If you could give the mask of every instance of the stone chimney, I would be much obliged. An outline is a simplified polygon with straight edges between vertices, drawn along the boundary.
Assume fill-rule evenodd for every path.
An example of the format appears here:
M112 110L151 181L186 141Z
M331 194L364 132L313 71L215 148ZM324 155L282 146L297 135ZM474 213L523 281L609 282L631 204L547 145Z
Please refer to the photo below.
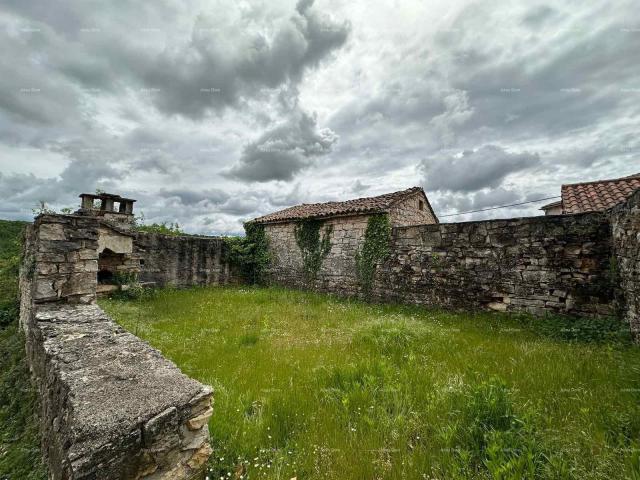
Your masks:
M123 225L131 225L134 219L133 210L133 204L136 200L122 197L118 195L106 193L88 194L90 193L83 193L78 196L81 198L81 208L75 213L79 215L94 216L103 217L103 220Z

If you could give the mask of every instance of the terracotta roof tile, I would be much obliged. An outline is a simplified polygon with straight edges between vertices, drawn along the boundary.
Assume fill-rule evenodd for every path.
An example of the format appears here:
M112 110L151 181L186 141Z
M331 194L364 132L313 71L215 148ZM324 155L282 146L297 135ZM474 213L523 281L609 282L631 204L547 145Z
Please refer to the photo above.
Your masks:
M413 187L406 190L370 197L361 198L338 202L330 202L298 205L291 207L253 219L257 223L272 223L293 220L308 218L324 218L352 214L356 215L387 212L394 203L410 195L420 192L424 192L422 187Z
M640 174L630 176L616 179L562 185L562 196L563 210L565 214L570 214L587 212L592 211L602 211L610 208L628 199L636 190L640 188Z

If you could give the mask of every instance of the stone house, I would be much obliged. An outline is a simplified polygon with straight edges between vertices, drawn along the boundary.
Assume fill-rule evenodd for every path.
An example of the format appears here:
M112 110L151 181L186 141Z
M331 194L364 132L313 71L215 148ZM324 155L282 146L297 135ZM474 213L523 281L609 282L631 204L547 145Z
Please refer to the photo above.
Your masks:
M305 283L301 275L303 262L302 255L295 236L295 228L301 221L313 219L321 221L323 225L323 231L330 231L329 239L330 249L323 261L316 280L323 289L343 293L353 293L358 290L355 268L356 254L362 244L370 215L384 213L388 214L391 226L398 227L439 223L438 219L422 187L414 187L406 190L376 196L337 202L331 202L297 205L254 219L253 222L263 225L270 244L271 262L269 272L271 279L277 283L294 286L301 286Z
M540 208L547 215L558 215L605 211L627 201L636 190L640 188L640 173L626 177L561 185L561 200L546 205Z

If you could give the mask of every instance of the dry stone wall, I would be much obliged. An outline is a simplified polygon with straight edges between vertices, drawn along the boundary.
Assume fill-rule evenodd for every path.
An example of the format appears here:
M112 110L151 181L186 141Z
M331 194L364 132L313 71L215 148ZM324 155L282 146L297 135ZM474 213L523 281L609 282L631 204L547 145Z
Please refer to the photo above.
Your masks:
M378 269L375 294L380 299L457 308L487 308L504 311L526 311L534 314L555 313L577 315L613 315L612 300L614 285L611 275L611 256L610 225L606 214L595 213L569 216L542 217L418 226L393 229L391 257Z
M224 284L238 280L225 258L225 246L224 239L217 237L171 236L154 233L137 232L134 241L134 254L141 259L139 278L140 282L148 282L160 286L171 285L180 287L197 285Z
M182 480L194 477L205 464L211 452L207 422L211 414L211 389L183 375L175 365L146 343L123 330L95 304L101 222L98 218L69 215L41 215L26 232L24 258L20 274L21 304L20 322L26 333L27 358L39 392L42 447L52 480L98 479L111 480L121 479Z
M631 330L634 334L636 339L640 342L640 191L635 194L625 203L613 209L611 217L614 250L616 259L615 266L615 273L619 286L618 302L622 317L630 324Z
M392 234L389 259L379 266L373 291L374 297L381 301L392 301L457 308L487 308L504 311L526 311L536 314L548 312L577 315L613 315L612 298L614 289L611 274L611 245L609 220L606 214L594 213L574 216L536 217L519 219L396 227ZM355 255L362 245L367 222L366 216L329 219L324 224L333 226L330 251L323 263L313 289L345 295L359 295L361 291L356 274ZM265 225L273 260L269 272L273 283L305 288L301 256L294 235L294 223Z

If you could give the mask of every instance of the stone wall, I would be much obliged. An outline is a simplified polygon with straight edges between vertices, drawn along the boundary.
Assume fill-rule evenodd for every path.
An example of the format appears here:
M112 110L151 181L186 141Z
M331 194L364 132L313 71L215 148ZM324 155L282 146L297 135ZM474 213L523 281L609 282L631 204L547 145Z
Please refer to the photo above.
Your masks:
M637 340L640 341L640 191L634 194L627 202L613 209L611 215L613 242L616 261L615 272L619 285L619 293L618 298L621 315L629 324Z
M391 241L391 256L378 270L373 293L378 300L461 308L488 308L505 311L527 311L537 314L548 312L581 315L608 315L612 313L611 298L613 294L610 263L611 252L610 225L606 214L570 215L460 223L438 224L394 228ZM360 293L355 266L355 256L363 241L367 216L329 219L325 224L333 226L331 249L320 270L314 288L323 291L355 296ZM300 252L295 240L293 223L265 225L273 258L269 273L273 283L296 287L305 287Z
M24 259L20 274L21 304L20 322L26 333L27 359L39 391L42 449L52 479L145 479L149 480L193 478L203 467L211 452L207 422L211 414L211 389L183 375L174 364L144 342L123 330L95 304L100 220L96 218L68 215L39 216L26 231Z
M358 289L357 279L355 275L355 255L362 242L367 225L368 216L355 216L353 217L341 217L329 219L323 224L321 235L326 227L332 227L331 242L331 249L320 269L315 286L318 290L347 294L356 294ZM272 260L268 272L269 278L274 283L298 288L307 286L303 274L303 265L301 253L295 238L295 222L265 224L265 232L269 240L269 246Z
M606 214L593 213L567 216L555 216L418 226L393 229L391 257L378 269L375 294L380 299L457 308L486 308L503 311L525 311L535 314L553 313L577 315L610 315L614 314L612 302L614 284L611 275L611 256L610 225Z
M38 303L63 300L72 303L90 303L94 301L97 282L98 260L98 232L100 225L96 218L68 215L41 215L35 221L33 229L28 231L33 235L30 241L34 252L25 257L34 279L33 302Z
M428 201L422 192L419 192L393 205L389 213L390 221L393 226L405 226L427 224L432 224L436 223L436 219L430 210L428 205ZM420 202L422 202L422 210L420 210Z
M139 278L141 282L148 282L160 286L170 285L183 287L195 285L224 284L237 280L225 258L224 252L225 244L223 239L218 237L172 236L154 233L137 232L134 242L134 253L140 260L140 271Z

